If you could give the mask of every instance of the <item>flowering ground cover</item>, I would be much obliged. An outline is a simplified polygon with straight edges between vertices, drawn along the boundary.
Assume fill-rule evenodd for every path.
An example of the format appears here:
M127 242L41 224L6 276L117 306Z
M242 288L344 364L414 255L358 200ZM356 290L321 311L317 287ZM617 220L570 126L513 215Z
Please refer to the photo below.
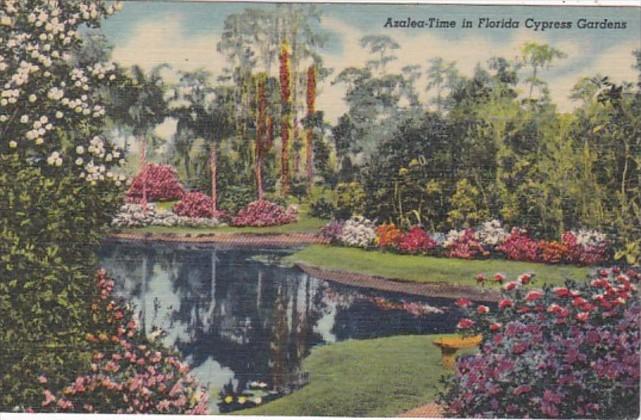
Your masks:
M341 270L413 282L444 282L453 284L473 286L477 285L476 275L483 272L490 279L484 283L490 287L500 287L501 283L492 280L493 273L501 272L509 278L525 272L532 272L547 283L561 285L566 278L583 279L591 272L590 268L565 265L554 265L498 260L463 260L463 259L391 254L380 251L367 251L362 249L316 245L312 245L286 258L292 262L299 262L313 266L336 270Z
M321 229L320 235L331 244L366 249L382 249L394 253L439 256L467 259L503 258L508 260L557 264L561 263L588 266L600 265L613 256L611 248L612 241L607 235L599 231L584 229L564 231L558 240L536 239L536 233L517 227L507 228L497 219L487 221L477 226L460 229L451 229L447 233L437 232L429 232L417 224L406 229L401 229L392 223L386 223L376 226L376 222L359 215L355 215L346 220L333 219Z
M437 394L440 377L447 373L440 365L441 351L431 342L442 335L425 335L421 336L399 336L367 340L351 340L314 349L309 357L304 360L303 369L310 373L311 382L301 390L257 408L239 411L240 415L351 416L395 416L405 411L434 400Z

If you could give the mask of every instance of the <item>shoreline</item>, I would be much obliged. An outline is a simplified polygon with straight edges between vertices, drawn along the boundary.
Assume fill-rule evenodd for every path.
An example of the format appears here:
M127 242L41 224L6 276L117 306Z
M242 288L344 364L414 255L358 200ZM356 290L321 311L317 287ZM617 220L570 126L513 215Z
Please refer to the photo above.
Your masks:
M313 233L294 233L290 234L260 233L207 233L193 234L157 233L114 232L107 235L104 239L110 241L140 242L147 243L154 242L186 244L215 244L235 246L285 248L316 244L324 244L327 242Z
M307 274L320 279L334 282L353 287L357 287L429 297L433 297L453 299L464 297L473 301L495 303L500 299L500 292L497 290L483 289L471 286L450 284L442 282L431 282L419 283L411 282L400 279L391 279L379 276L351 272L339 270L330 270L297 262L293 265Z

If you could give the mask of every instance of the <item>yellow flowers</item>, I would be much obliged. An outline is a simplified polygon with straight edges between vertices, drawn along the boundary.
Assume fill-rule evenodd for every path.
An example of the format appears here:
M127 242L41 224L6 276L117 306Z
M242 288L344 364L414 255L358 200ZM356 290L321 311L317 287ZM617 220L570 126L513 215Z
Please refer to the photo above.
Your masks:
M12 19L8 16L5 15L5 16L0 17L0 25L5 26L12 26L13 24L13 23Z

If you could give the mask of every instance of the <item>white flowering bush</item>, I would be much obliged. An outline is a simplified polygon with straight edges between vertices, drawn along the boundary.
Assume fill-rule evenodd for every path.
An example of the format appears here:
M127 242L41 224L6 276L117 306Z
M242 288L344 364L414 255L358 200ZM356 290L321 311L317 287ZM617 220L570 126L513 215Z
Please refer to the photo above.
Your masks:
M103 1L77 0L36 0L32 1L0 0L0 130L2 137L0 153L16 153L29 164L46 167L50 176L70 172L94 185L105 180L120 185L124 179L115 177L110 168L122 162L122 151L103 138L102 131L105 107L97 93L100 88L120 82L120 73L113 63L97 63L81 67L72 60L72 54L81 44L80 27L99 27L102 18L120 8L120 3L110 4Z
M576 243L581 246L586 247L601 247L608 244L608 238L606 234L595 230L589 230L581 229L577 232L572 232L576 237Z
M449 248L455 245L458 241L462 240L465 235L465 230L458 230L452 229L447 233L443 242L442 241L442 246L445 248Z
M353 216L345 222L339 237L339 241L345 245L354 247L367 248L373 245L376 238L375 223L362 216Z
M172 227L176 226L189 227L213 227L220 226L221 222L215 218L189 217L179 216L170 211L159 211L153 203L148 204L146 210L139 204L129 203L122 206L114 218L111 223L112 226L122 228L129 228L151 226L161 226Z
M496 219L484 222L476 231L477 238L481 243L482 245L493 248L503 243L507 238L509 234L503 227L500 221Z

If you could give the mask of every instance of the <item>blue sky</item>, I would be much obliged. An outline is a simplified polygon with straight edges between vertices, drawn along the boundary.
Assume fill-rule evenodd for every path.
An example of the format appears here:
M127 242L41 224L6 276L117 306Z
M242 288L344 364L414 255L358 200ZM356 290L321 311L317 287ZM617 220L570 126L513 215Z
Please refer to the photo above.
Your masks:
M391 70L410 64L426 65L429 59L440 56L449 61L456 61L461 72L470 75L476 64L496 55L513 58L518 56L520 46L527 41L545 42L565 52L569 57L556 63L541 75L549 82L553 98L562 110L570 110L573 105L568 98L569 90L580 77L603 73L616 80L636 80L631 52L641 44L641 9L628 7L472 6L442 5L320 4L322 15L321 27L330 35L330 41L322 52L327 66L335 68L335 74L347 66L364 64L368 57L357 43L364 34L387 34L402 46L395 54L400 58L391 65ZM271 8L270 4L161 1L127 1L122 11L105 22L103 29L115 47L114 59L124 65L139 64L147 68L165 61L177 69L188 70L203 67L215 74L219 74L225 64L223 57L215 51L225 17L248 7ZM382 27L388 17L397 19L434 17L459 22L464 18L474 21L482 17L497 19L512 17L521 21L521 28L517 30L485 29L403 29ZM582 29L535 31L523 28L523 21L528 18L545 21L566 20L576 25L577 19L627 21L627 29L594 30ZM318 107L323 107L332 121L345 110L342 86L327 84L321 88Z

